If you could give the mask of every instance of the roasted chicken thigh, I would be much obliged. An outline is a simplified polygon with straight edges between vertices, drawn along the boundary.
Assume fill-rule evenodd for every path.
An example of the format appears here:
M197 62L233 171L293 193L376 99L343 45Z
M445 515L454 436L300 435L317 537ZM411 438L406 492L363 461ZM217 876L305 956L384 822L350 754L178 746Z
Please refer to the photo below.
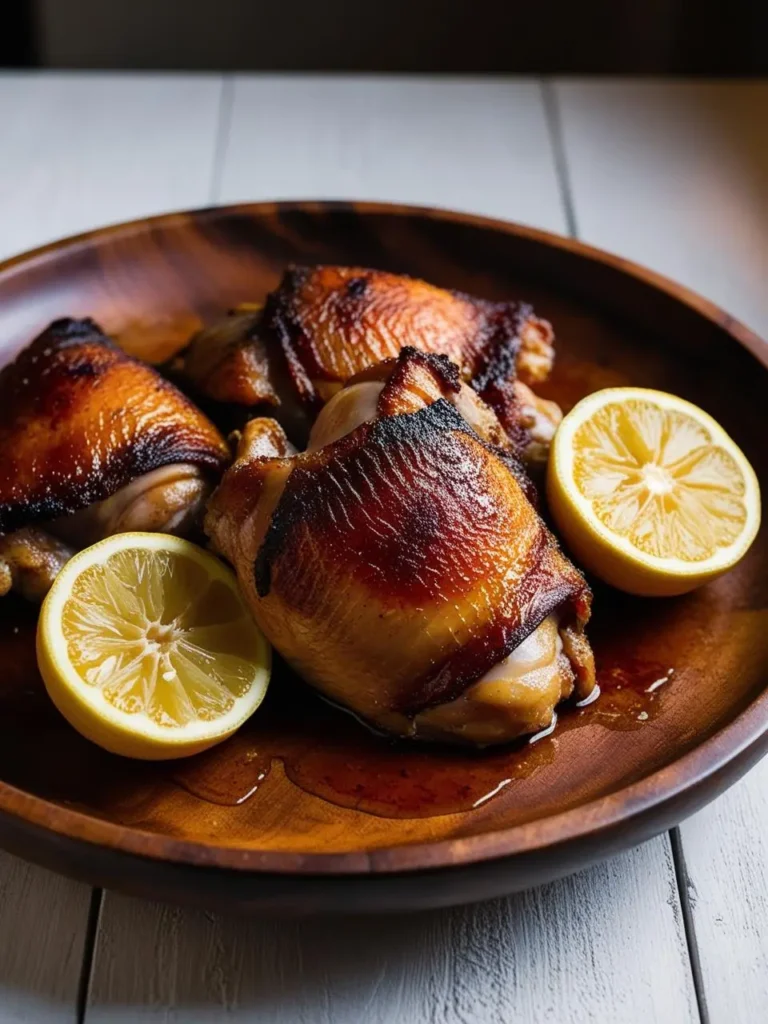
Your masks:
M536 397L529 386L547 378L553 362L553 333L550 324L534 316L531 307L523 303L480 300L401 275L356 267L290 267L264 306L241 306L219 323L199 333L182 356L178 367L197 393L220 402L270 411L294 439L303 442L309 424L323 406L351 377L410 346L429 353L445 354L459 366L462 379L486 400L521 453L537 460L545 453L561 412L555 404Z
M0 373L0 595L13 587L34 598L43 595L71 550L124 530L157 530L183 532L193 523L228 459L228 447L218 431L188 399L150 367L129 357L110 341L91 320L57 320Z
M582 699L595 687L593 656L583 631L592 598L583 577L564 555L533 507L531 483L512 452L495 442L504 434L493 412L461 381L458 368L446 359L407 348L396 358L351 380L325 407L313 429L309 451L294 455L277 423L267 418L253 420L244 433L239 454L209 503L205 526L215 548L232 563L255 619L278 650L311 685L379 727L399 735L486 745L535 732L551 724L556 705L575 690Z

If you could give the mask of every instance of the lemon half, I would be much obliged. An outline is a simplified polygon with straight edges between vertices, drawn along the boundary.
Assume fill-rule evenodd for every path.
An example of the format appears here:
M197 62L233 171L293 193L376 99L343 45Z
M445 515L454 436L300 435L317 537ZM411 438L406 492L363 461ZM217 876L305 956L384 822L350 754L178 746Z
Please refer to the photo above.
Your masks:
M167 759L195 754L227 738L257 709L265 694L271 670L271 649L243 603L233 573L211 554L179 538L163 534L128 533L113 536L77 554L62 570L42 606L37 635L38 664L48 692L60 712L85 737L114 753L141 759Z
M760 494L756 475L741 450L714 419L698 407L676 396L643 388L613 388L597 392L580 401L563 420L555 436L548 466L547 495L557 527L578 561L597 576L623 591L648 596L670 596L691 590L731 569L747 552L760 526Z

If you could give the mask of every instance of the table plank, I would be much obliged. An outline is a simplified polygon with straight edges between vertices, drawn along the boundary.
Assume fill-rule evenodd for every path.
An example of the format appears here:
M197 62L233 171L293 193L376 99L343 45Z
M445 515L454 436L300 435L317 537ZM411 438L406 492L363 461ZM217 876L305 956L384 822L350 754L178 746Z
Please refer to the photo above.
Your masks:
M581 236L587 241L637 260L694 287L768 337L768 83L634 83L604 80L600 82L561 81L556 87L572 201ZM691 883L690 902L705 997L712 1024L749 1024L765 1017L768 1000L768 840L768 763L764 762L739 785L681 827L682 852Z
M711 1024L748 1024L765 1019L768 1009L768 795L768 761L764 760L743 780L724 796L681 826L682 847L690 883L690 899L705 993Z
M0 119L4 159L0 161L1 259L27 248L110 222L208 203L222 92L222 77L201 75L100 75L0 73Z
M90 889L0 852L0 1024L19 1024L33 1021L37 1024L76 1024L78 1010L78 996L90 899Z
M269 75L236 77L230 136L218 199L222 202L303 197L384 200L449 207L559 229L563 226L558 186L539 84L533 80L410 77Z
M667 843L655 842L559 883L513 898L457 910L372 918L296 921L236 920L160 907L123 897L110 897L111 912L103 918L87 1023L175 1021L179 1024L220 1019L288 1024L424 1024L508 1024L512 1021L627 1024L698 1021Z
M524 896L457 911L342 922L240 922L152 905L106 894L93 971L88 1022L125 1019L196 1021L225 1011L240 1020L348 1024L397 1021L412 1024L436 1020L466 1024L508 1020L575 1022L607 1019L628 1024L698 1020L669 844L666 835L635 851L567 881ZM215 198L228 201L285 197L350 197L430 202L528 221L554 230L566 228L540 87L531 82L396 79L239 76L235 81L229 130L219 157Z
M583 239L646 264L704 294L768 337L768 83L679 83L604 81L563 81L555 86L562 120L566 158L579 234Z
M0 163L0 257L111 221L208 203L222 93L221 76L139 76L0 73L0 119L4 159ZM91 890L0 854L0 1024L19 1021L74 1021Z

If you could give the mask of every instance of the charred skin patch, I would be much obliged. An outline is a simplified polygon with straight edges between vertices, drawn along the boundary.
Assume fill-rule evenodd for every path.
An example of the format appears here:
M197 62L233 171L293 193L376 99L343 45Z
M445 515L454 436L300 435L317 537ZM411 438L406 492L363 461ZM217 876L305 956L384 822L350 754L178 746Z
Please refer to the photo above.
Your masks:
M535 546L529 551L527 569L514 593L508 593L485 629L437 667L424 674L402 698L395 709L409 715L456 699L479 678L522 643L545 618L557 609L563 609L562 620L580 629L589 617L591 593L580 573L565 559L551 534L547 530L539 532Z
M367 289L368 279L364 276L359 277L354 277L348 281L346 286L348 297L355 299L361 299L365 294Z
M140 475L176 462L192 463L217 474L228 462L228 447L213 425L183 395L152 368L127 356L90 320L57 320L0 373L0 534L71 513L106 498Z
M513 380L516 374L516 364L522 330L533 314L532 306L524 303L480 303L485 314L483 326L483 344L478 346L470 381L471 385L481 395L492 383ZM480 300L470 300L476 303Z
M51 338L55 338L61 348L69 341L76 341L102 335L101 329L92 318L84 318L78 319L66 317L57 319L50 324L46 332ZM115 347L113 342L107 337L106 341L108 345Z
M493 410L519 452L526 452L531 435L514 386L517 374L526 385L547 378L553 360L553 333L550 324L535 317L527 304L481 300L402 275L353 267L325 266L312 267L292 266L286 271L278 288L269 295L263 309L242 308L194 336L174 366L198 396L276 415L289 430L297 444L304 443L312 419L341 386L411 346L430 355L444 355L458 366L461 380L471 385Z
M495 380L485 386L479 395L496 414L515 450L519 452L524 452L530 439L528 429L524 425L517 393L512 379L505 380Z
M101 371L101 367L94 365L93 361L86 357L81 362L72 364L66 367L65 372L68 376L73 378L82 377L96 377L100 375Z
M352 578L384 600L396 604L445 602L458 599L488 574L490 561L502 555L496 548L516 525L504 521L506 496L493 473L489 473L485 448L469 434L452 407L441 400L421 412L378 421L368 428L366 440L334 458L319 471L301 466L292 473L265 541L266 553L258 564L270 564L272 585L294 606L309 614L313 591L305 588L301 551L321 547L324 558L342 565Z
M422 352L412 347L405 347L396 360L390 360L380 366L391 368L378 402L379 417L384 418L416 411L441 399L450 399L460 391L461 385L458 367L445 356Z
M340 593L365 595L381 609L381 616L433 615L447 608L466 605L482 624L470 641L436 650L430 665L399 694L391 709L411 713L453 699L527 637L555 608L584 599L588 591L582 575L569 563L530 504L518 476L496 450L480 441L449 402L439 399L417 411L370 422L325 449L297 457L254 563L256 594L306 622L319 620Z
M402 349L411 345L427 353L443 354L459 365L461 376L481 394L487 393L492 403L496 396L492 386L514 380L522 330L532 317L531 307L521 303L484 301L401 275L359 268L325 267L290 267L277 290L270 295L265 311L264 328L277 338L291 367L299 393L309 403L318 402L313 381L343 383L373 364L397 356ZM507 401L502 410L504 417L515 413Z
M414 411L441 398L450 399L459 393L462 384L457 366L445 356L422 352L411 347L405 347L397 358L378 365L385 375L378 379L386 379L386 385L379 399L378 408L380 416L387 417ZM526 496L534 506L538 506L538 495L520 460L507 448L493 448L494 452L504 463L517 480ZM510 435L514 451L518 451L524 442L524 433ZM363 371L355 380L365 380L371 373ZM505 394L503 400L509 400Z

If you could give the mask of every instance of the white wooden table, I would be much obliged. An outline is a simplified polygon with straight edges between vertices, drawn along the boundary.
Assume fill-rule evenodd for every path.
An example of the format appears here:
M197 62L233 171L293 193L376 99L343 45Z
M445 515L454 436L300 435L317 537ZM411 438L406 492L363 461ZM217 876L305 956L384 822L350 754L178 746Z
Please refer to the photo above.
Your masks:
M346 197L432 204L506 218L566 233L638 260L701 291L768 337L768 83L729 84L562 80L345 77L25 74L0 74L0 257L103 223L180 208L243 200ZM0 854L0 1022L259 1021L268 1024L574 1024L591 1021L619 1024L758 1024L768 1017L768 760L713 805L669 834L570 879L520 896L473 908L386 918L294 923L228 920L94 891Z

